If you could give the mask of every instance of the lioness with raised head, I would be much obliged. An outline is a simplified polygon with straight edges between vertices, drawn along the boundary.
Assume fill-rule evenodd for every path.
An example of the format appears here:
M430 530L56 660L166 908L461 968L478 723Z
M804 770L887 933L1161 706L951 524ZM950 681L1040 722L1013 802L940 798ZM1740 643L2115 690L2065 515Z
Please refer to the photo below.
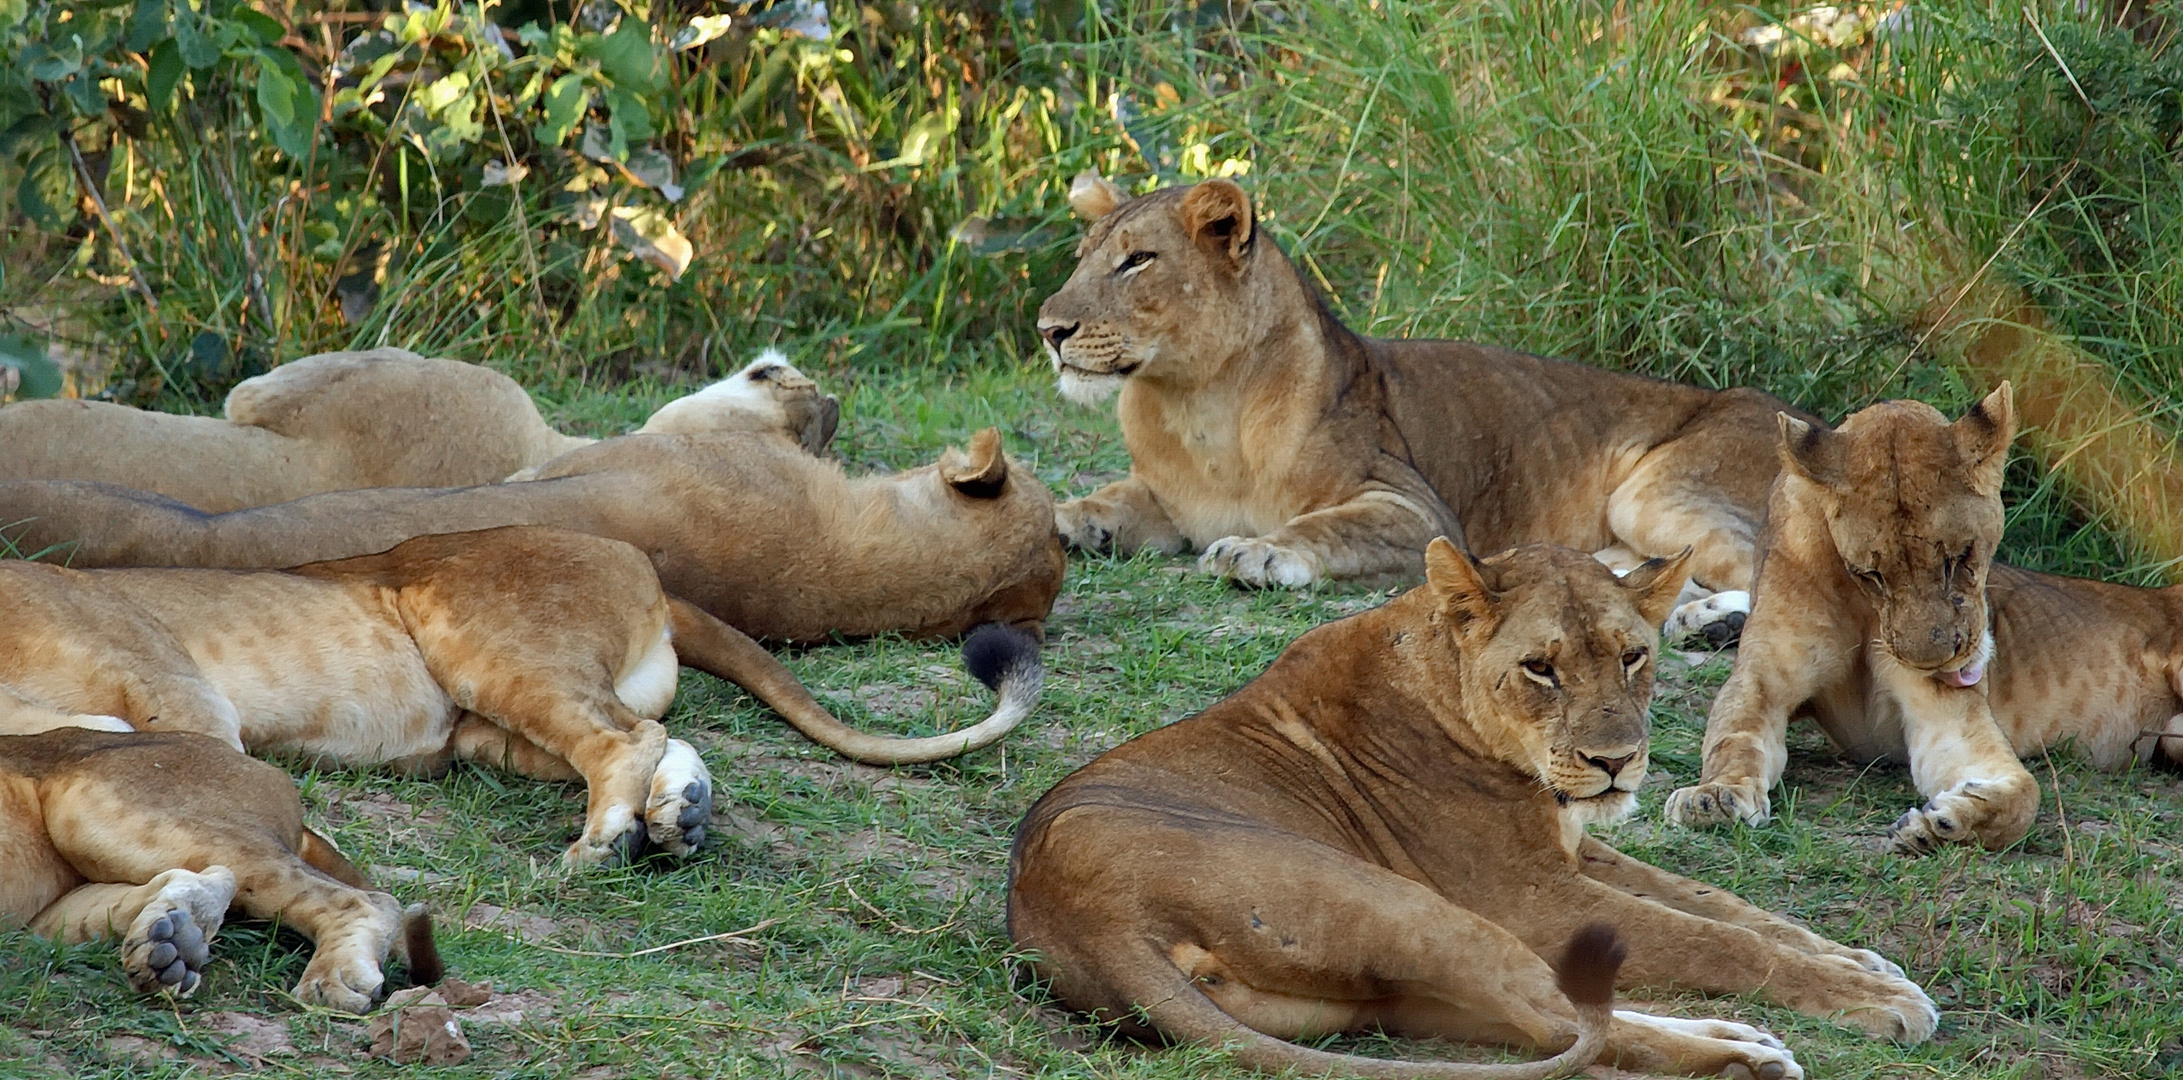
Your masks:
M1915 1043L1932 1035L1938 1016L1929 997L1880 956L1831 942L1719 891L1634 861L1586 835L1585 825L1627 815L1645 773L1657 625L1680 592L1689 555L1644 563L1621 579L1579 551L1531 545L1476 563L1442 539L1424 553L1426 583L1378 608L1305 633L1260 677L1205 712L1129 741L1064 779L1027 814L1010 856L1009 929L1065 1003L1130 1030L1231 1048L1251 1067L1374 1076L1539 1076L1584 1065L1583 1053L1528 1067L1392 1063L1312 1051L1283 1040L1378 1027L1399 1034L1485 1041L1554 1052L1593 1034L1584 1003L1566 1001L1545 961L1582 927L1605 922L1628 943L1621 985L1761 993L1807 1014L1839 1018L1878 1035ZM1802 1073L1780 1041L1742 1024L1614 1012L1602 1056L1627 1069L1778 1079Z
M1035 476L1006 459L996 430L986 429L933 464L889 477L847 477L839 464L814 456L789 431L622 436L561 455L524 482L445 489L386 488L327 493L276 505L211 515L167 499L95 483L0 481L0 538L75 566L279 567L378 552L416 536L521 524L547 525L623 540L648 554L667 590L757 638L807 642L899 631L922 637L953 637L989 621L1040 633L1066 569L1048 490Z
M663 591L644 554L619 541L553 529L513 528L413 538L386 553L277 571L170 569L75 570L22 561L0 561L0 594L8 597L8 618L0 621L0 685L57 713L112 715L138 728L198 732L253 751L285 751L351 765L387 764L433 772L458 757L545 779L586 781L590 797L584 830L563 857L570 868L626 861L648 846L683 855L700 843L711 815L711 779L696 751L661 728L683 662L745 686L813 739L859 760L887 764L936 760L988 745L1029 714L1042 682L1035 640L1018 631L989 628L965 644L973 672L1001 690L994 716L964 731L924 738L886 738L852 730L831 717L777 661L740 632Z
M428 914L421 903L404 910L391 895L377 890L327 841L304 826L295 787L284 773L201 735L171 732L131 732L110 717L90 716L32 735L0 735L0 924L28 925L36 933L74 943L119 937L123 969L137 990L188 996L199 987L214 938L232 906L254 918L275 918L311 938L317 948L293 994L308 1005L365 1013L385 982L381 967L390 952L406 962L412 981L431 984L442 977ZM23 702L0 686L0 731Z
M1785 729L1792 716L1809 715L1853 758L1906 760L1925 804L1906 812L1889 830L1895 850L1920 854L1950 842L2001 848L2024 836L2036 816L2039 787L2019 759L2066 739L2101 768L2118 767L2132 760L2183 760L2183 590L2136 588L2033 572L1992 561L2003 530L2002 475L2015 424L2009 385L2004 383L1953 425L1924 403L1891 400L1860 411L1834 430L1783 416L1777 446L1784 467L1771 497L1764 559L1734 670L1708 715L1700 782L1670 795L1667 817L1683 825L1766 821L1786 762Z
M0 480L39 479L95 481L158 494L213 513L282 502L322 492L374 487L452 487L496 482L596 440L562 434L548 426L521 385L491 368L389 348L306 356L239 383L225 399L225 419L167 414L96 401L38 400L0 406ZM776 351L768 350L737 375L672 402L652 415L640 432L675 434L784 428L798 433L815 453L831 438L839 402L810 390L811 383Z
M1713 391L1465 342L1369 339L1346 328L1258 225L1250 198L1232 181L1213 180L1132 198L1092 173L1072 188L1071 203L1091 222L1070 280L1041 306L1038 324L1067 396L1089 404L1120 390L1119 417L1131 459L1131 476L1057 507L1057 524L1068 543L1087 550L1201 552L1199 567L1250 585L1301 586L1323 579L1416 579L1426 542L1441 534L1481 552L1535 540L1595 551L1620 568L1694 546L1693 579L1708 590L1747 590L1761 511L1776 467L1767 453L1780 400L1751 389Z

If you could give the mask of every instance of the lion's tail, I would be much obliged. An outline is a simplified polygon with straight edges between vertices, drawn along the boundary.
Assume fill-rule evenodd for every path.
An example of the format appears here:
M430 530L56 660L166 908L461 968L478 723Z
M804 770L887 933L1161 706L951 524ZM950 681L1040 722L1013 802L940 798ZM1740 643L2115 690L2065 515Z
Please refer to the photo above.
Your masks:
M1205 1046L1226 1047L1240 1064L1266 1072L1289 1070L1311 1075L1328 1073L1386 1080L1538 1080L1570 1074L1591 1064L1605 1048L1612 1019L1613 987L1626 950L1613 928L1595 923L1575 932L1556 967L1557 983L1577 1012L1578 1034L1575 1043L1556 1056L1533 1062L1501 1064L1397 1061L1326 1052L1304 1047L1253 1030L1219 1008L1183 971L1156 953L1144 958L1162 986L1143 988L1132 996L1142 1004L1151 1023L1163 1033Z
M875 765L912 764L946 759L991 745L1020 723L1033 709L1043 687L1044 674L1036 640L1024 632L990 624L973 632L963 645L965 664L971 673L999 693L996 709L988 718L968 728L940 736L909 738L875 735L852 728L833 717L779 661L748 636L688 602L670 596L674 645L679 661L735 683L764 701L806 736L854 760Z

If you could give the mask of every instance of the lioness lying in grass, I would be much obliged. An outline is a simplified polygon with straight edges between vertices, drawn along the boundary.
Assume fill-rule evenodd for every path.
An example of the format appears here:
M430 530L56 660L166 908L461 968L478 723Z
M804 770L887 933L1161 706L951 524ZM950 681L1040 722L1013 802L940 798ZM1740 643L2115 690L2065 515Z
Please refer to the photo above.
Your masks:
M0 735L0 923L14 923L71 943L119 937L123 969L137 990L188 996L199 987L212 942L232 906L250 917L278 920L310 937L317 949L293 993L306 1004L366 1013L385 982L381 967L391 950L418 983L437 982L441 974L429 916L421 903L404 910L389 894L376 890L330 843L304 826L295 786L283 772L203 736L174 732L132 732L109 716L69 717L42 733ZM56 710L23 700L0 685L0 732L49 720Z
M1668 818L1684 825L1766 821L1786 762L1784 733L1792 716L1809 715L1853 758L1905 760L1925 804L1907 811L1888 831L1894 850L1917 855L1954 842L2001 848L2023 837L2037 816L2039 786L2019 759L2067 740L2103 769L2138 761L2183 761L2183 590L2138 588L2022 570L1993 560L2003 530L2002 473L2016 427L2009 386L2004 383L1953 425L1924 403L1891 400L1862 410L1833 430L1783 416L1778 446L1783 468L1772 495L1767 548L1736 667L1708 715L1700 783L1672 793Z
M1066 778L1029 811L1010 854L1009 930L1064 1002L1133 1031L1229 1048L1255 1069L1370 1076L1514 1077L1556 1075L1600 1058L1630 1070L1782 1080L1802 1073L1780 1040L1742 1024L1607 1011L1603 995L1566 999L1546 961L1587 924L1605 922L1629 945L1621 985L1766 995L1784 1005L1910 1043L1930 1037L1939 1017L1928 996L1879 955L1832 942L1724 893L1628 858L1585 834L1585 825L1629 814L1645 774L1657 626L1678 596L1690 554L1645 562L1618 582L1606 567L1574 550L1531 545L1476 563L1442 539L1425 553L1426 583L1379 608L1305 633L1261 676L1203 713L1129 741ZM1405 1035L1494 1042L1561 1055L1531 1067L1385 1062L1309 1049L1286 1041L1375 1028Z
M1001 690L1000 706L989 719L964 731L921 739L876 737L840 725L772 657L747 637L688 603L666 595L644 554L619 541L552 529L514 527L419 537L384 553L278 571L159 569L74 570L37 563L0 560L0 594L9 597L9 618L0 621L0 686L61 713L110 715L141 729L195 732L255 751L285 751L342 763L435 771L457 757L548 780L585 780L590 796L584 829L563 857L570 868L628 861L649 846L680 856L701 842L711 815L712 780L696 751L660 726L677 687L678 663L687 663L748 688L815 740L865 762L900 763L952 757L997 740L1030 712L1041 682L1036 641L1018 631L990 628L965 644L973 672Z

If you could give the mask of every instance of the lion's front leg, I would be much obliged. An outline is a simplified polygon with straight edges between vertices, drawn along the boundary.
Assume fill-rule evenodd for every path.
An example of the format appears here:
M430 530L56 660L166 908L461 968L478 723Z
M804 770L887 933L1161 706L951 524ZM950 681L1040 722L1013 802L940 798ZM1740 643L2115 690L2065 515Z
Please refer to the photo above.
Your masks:
M1925 674L1891 666L1882 676L1903 707L1904 731L1914 783L1928 802L1903 814L1888 830L1892 849L1903 854L1927 854L1949 843L1975 843L1994 851L2022 839L2036 818L2040 789L1994 720L1984 689L1947 687Z
M1109 552L1127 557L1143 550L1174 555L1186 549L1186 540L1144 482L1135 475L1106 485L1088 496L1055 505L1056 528L1069 546L1091 552Z
M1870 970L1855 957L1812 953L1775 941L1751 927L1680 910L1584 876L1571 876L1572 893L1561 903L1507 917L1534 949L1548 946L1585 921L1604 921L1618 928L1630 948L1620 982L1623 987L1678 987L1712 993L1760 993L1798 1012L1855 1026L1874 1036L1906 1043L1922 1042L1934 1033L1939 1013L1930 997L1916 984L1890 972Z
M1786 764L1786 729L1792 712L1826 686L1845 677L1856 654L1857 627L1843 625L1822 603L1803 603L1797 594L1766 593L1744 628L1734 670L1710 709L1702 749L1702 771L1699 783L1675 790L1666 801L1665 815L1672 824L1694 827L1739 821L1756 826L1771 819L1770 790L1779 781Z
M1367 580L1412 579L1422 576L1424 549L1439 533L1427 511L1410 496L1391 490L1374 488L1332 507L1300 515L1274 531L1258 537L1230 536L1210 543L1199 560L1199 569L1254 587L1302 587L1324 580Z
M1904 969L1873 951L1845 946L1746 901L1727 890L1677 875L1621 853L1591 836L1585 836L1578 849L1579 869L1585 876L1636 897L1662 904L1680 912L1748 928L1771 942L1813 955L1831 955L1850 959L1867 970L1901 978Z

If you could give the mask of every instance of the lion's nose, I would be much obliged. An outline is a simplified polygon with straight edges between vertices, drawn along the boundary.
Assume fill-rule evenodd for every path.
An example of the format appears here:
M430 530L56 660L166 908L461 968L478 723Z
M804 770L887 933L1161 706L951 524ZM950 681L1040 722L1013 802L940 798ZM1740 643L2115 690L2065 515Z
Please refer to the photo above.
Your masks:
M1039 329L1049 346L1058 350L1067 339L1075 334L1081 325L1077 323L1046 322L1042 320Z
M1621 770L1637 757L1637 753L1633 752L1621 756L1608 758L1590 755L1585 755L1585 760L1606 773L1611 779L1617 776Z

